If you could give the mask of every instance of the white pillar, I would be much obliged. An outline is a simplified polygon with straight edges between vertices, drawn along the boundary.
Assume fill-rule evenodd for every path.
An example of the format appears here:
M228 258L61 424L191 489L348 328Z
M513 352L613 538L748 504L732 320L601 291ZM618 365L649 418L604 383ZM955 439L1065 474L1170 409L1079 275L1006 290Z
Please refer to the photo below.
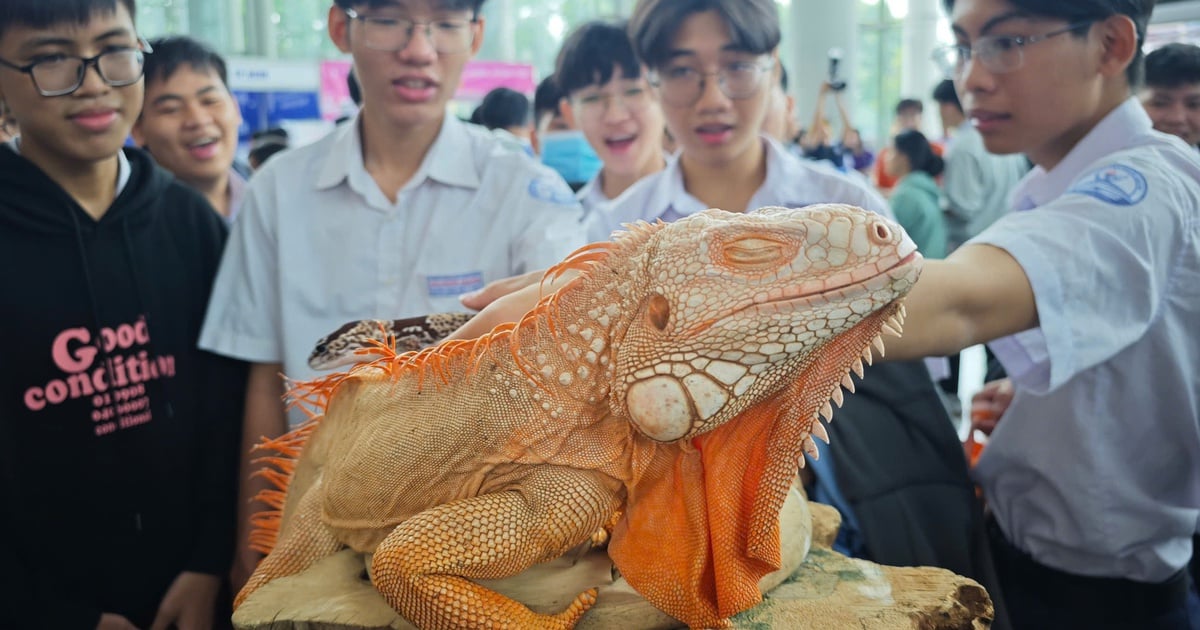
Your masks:
M839 64L839 76L849 84L844 99L853 115L855 99L855 77L857 65L856 24L858 0L792 0L789 13L780 17L789 21L789 41L784 41L780 52L789 74L789 91L796 97L796 111L801 127L810 127L819 87L828 76L830 48L842 49L842 58ZM837 126L837 115L831 99L826 105L826 113Z
M942 74L932 60L933 51L940 45L937 35L937 27L941 14L938 0L907 0L908 13L903 20L901 98L917 98L926 104L922 132L932 139L941 137L941 127L936 105L931 97L933 89L942 78Z

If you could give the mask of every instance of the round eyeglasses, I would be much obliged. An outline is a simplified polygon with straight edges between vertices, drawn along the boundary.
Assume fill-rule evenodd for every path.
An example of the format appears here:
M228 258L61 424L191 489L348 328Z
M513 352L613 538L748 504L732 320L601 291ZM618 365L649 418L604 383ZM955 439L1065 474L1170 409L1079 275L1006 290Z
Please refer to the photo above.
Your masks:
M616 93L597 92L581 94L571 99L579 110L582 117L594 119L603 117L615 103L619 103L628 111L634 113L644 111L648 106L650 99L648 91L643 85L633 85L623 89Z
M122 87L134 84L143 77L145 54L153 53L149 44L141 39L139 48L123 48L111 49L89 58L58 54L42 56L23 66L1 59L0 65L29 75L41 96L52 97L72 94L82 86L88 67L94 67L102 80L109 86Z
M352 9L344 9L345 13L351 20L361 22L362 28L363 44L367 47L378 51L395 52L405 49L419 27L436 52L443 54L455 54L467 52L473 43L475 33L472 27L477 21L476 19L458 19L448 18L422 22L404 18L374 15L363 15Z
M1024 60L1023 49L1027 46L1050 39L1056 36L1077 31L1094 23L1097 20L1087 20L1070 24L1064 28L1040 35L1026 36L987 36L979 38L973 45L949 45L936 49L933 54L933 60L948 77L959 77L964 74L967 64L975 60L982 64L988 71L999 74L1012 72L1023 66Z
M674 106L688 107L698 102L705 88L709 76L716 76L719 89L729 99L743 99L753 97L762 86L763 79L775 65L772 59L756 62L742 61L726 64L716 72L706 73L692 67L682 65L669 67L661 70L652 70L648 75L649 82L658 89L664 103Z

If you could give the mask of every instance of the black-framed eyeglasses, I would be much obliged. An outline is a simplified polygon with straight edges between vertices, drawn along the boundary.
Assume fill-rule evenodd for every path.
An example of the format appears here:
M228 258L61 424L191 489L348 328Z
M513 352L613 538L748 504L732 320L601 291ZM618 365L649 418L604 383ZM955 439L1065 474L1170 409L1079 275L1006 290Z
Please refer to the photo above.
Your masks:
M0 65L29 75L41 96L52 97L72 94L82 86L88 67L94 67L102 80L109 86L118 87L131 85L143 78L145 55L153 52L148 42L139 39L140 47L111 49L89 58L59 54L41 56L23 67L0 58Z
M999 74L1012 72L1023 66L1024 60L1023 49L1027 46L1050 39L1056 36L1077 31L1098 21L1096 18L1070 24L1061 29L1039 35L1025 36L987 36L979 38L973 45L948 45L934 50L933 59L948 77L961 77L968 63L977 59L988 71Z
M479 20L475 18L446 18L422 22L398 17L363 15L352 9L342 9L350 20L362 22L363 42L366 47L379 51L392 52L403 50L408 46L418 26L431 43L435 51L442 54L456 54L468 51L473 43L476 31L471 27Z
M775 65L772 58L753 62L743 61L728 63L715 72L702 72L692 67L680 65L658 70L651 70L648 74L648 82L658 90L663 101L669 105L685 107L693 105L699 100L705 88L709 76L716 76L719 89L729 99L743 99L753 97L762 86L763 79Z

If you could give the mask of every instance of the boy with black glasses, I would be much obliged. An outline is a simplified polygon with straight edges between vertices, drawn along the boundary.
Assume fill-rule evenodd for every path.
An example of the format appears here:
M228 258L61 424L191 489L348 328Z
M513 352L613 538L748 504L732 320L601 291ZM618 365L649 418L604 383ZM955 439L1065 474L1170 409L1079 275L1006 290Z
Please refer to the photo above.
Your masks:
M150 52L134 28L134 0L6 0L0 7L0 99L21 130L20 138L0 147L0 348L0 577L5 627L100 628L211 627L220 584L231 559L237 438L244 371L238 364L198 350L195 345L225 236L223 225L204 199L172 178L140 150L121 148L142 106L144 56Z

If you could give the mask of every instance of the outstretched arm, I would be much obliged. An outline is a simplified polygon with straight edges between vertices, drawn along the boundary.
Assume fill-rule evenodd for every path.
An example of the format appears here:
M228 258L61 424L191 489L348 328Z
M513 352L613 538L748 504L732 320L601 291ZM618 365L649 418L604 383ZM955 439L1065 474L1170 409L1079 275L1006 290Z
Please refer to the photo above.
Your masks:
M967 245L958 249L947 260L927 260L920 278L905 300L907 314L902 338L886 338L886 359L907 360L931 356L951 355L967 347L1037 327L1038 317L1033 290L1024 270L1007 251L988 245Z
M843 135L843 145L845 142L845 135L848 130L857 129L853 124L847 108L844 102L841 90L834 93L834 101L842 123Z
M825 138L825 127L824 123L825 113L825 105L826 97L830 89L829 82L823 82L819 91L814 109L813 120L807 131L801 141L801 147L806 150L810 149L814 149L829 142L829 138Z

